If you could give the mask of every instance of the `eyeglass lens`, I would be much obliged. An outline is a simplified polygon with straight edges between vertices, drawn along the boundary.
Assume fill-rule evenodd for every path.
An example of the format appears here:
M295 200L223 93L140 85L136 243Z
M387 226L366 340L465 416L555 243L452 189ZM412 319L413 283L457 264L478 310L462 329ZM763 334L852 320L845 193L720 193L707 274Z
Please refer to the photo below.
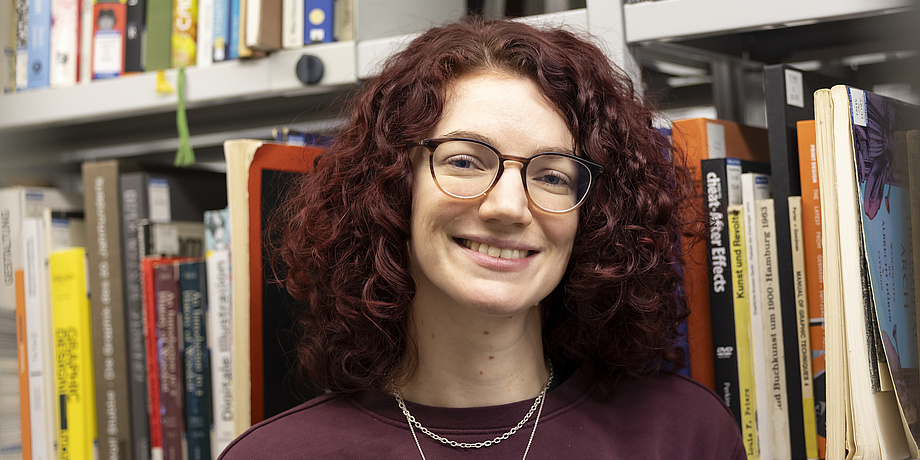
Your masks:
M485 192L491 187L499 172L501 160L496 153L484 145L462 140L453 140L440 144L432 153L432 163L435 179L444 192L460 198L475 197ZM544 154L533 157L527 165L525 171L526 190L534 204L548 211L567 211L578 205L584 197L590 184L591 174L585 165L573 159L558 154Z

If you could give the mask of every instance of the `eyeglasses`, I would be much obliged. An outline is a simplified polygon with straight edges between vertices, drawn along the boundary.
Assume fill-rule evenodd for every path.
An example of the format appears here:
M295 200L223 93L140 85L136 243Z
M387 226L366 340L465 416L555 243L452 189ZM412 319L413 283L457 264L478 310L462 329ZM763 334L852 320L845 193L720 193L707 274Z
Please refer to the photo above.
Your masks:
M429 151L430 170L436 184L443 193L456 198L469 199L484 196L493 188L504 171L504 161L513 161L522 164L521 173L526 195L531 203L543 210L552 213L564 213L574 210L582 204L595 180L604 171L600 165L572 155L560 153L540 153L529 158L504 155L487 143L478 140L462 138L436 138L423 140L418 143Z

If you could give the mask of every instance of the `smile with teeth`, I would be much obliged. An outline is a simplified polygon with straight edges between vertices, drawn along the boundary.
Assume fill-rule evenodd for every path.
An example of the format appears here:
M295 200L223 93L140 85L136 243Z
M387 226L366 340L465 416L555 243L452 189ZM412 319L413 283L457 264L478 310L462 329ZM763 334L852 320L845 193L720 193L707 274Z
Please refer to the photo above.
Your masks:
M518 259L526 257L530 254L531 251L514 249L508 249L492 246L482 243L472 241L465 239L459 241L465 246L470 249L493 257L505 259Z

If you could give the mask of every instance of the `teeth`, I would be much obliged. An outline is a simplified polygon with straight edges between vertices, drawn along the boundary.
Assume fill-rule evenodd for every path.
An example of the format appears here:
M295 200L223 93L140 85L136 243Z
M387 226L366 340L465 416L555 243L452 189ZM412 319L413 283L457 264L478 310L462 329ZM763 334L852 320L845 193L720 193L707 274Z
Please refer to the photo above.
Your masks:
M497 247L493 247L483 243L475 242L468 240L463 240L464 245L474 251L494 257L506 259L516 259L526 257L528 251L523 251L515 249L505 249Z

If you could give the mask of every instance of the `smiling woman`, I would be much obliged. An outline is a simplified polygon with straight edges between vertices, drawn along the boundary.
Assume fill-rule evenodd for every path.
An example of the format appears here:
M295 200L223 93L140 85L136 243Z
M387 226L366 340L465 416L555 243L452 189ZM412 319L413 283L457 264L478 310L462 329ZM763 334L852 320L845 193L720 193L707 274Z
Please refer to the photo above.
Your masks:
M739 429L717 397L702 386L668 371L681 363L678 330L684 318L680 271L681 207L688 201L689 176L664 137L651 127L652 113L635 95L631 82L587 39L561 29L538 29L511 21L486 22L475 18L427 31L389 61L379 76L368 80L347 111L348 122L289 201L278 221L285 233L278 253L288 267L282 279L300 305L299 374L328 393L252 428L227 448L221 458L668 458L744 458Z

